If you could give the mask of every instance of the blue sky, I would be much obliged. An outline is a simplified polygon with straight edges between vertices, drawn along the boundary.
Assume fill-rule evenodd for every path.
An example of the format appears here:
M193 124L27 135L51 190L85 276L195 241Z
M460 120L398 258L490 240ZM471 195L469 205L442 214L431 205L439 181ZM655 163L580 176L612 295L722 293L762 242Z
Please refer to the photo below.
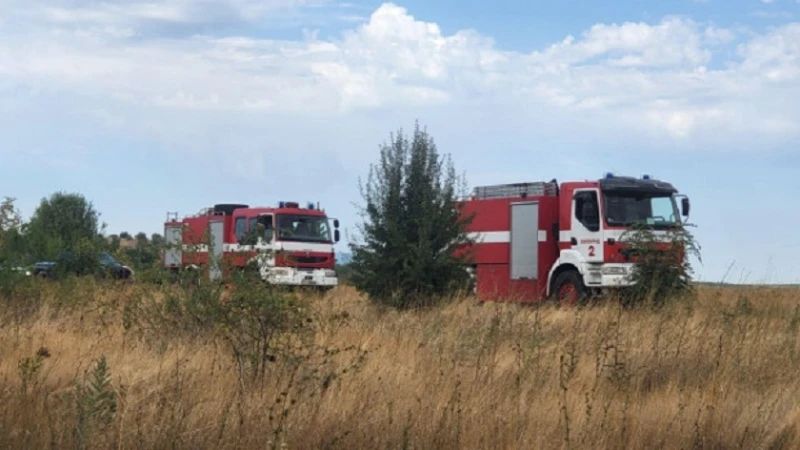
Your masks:
M800 192L800 7L798 0L677 0L669 2L501 2L409 1L394 3L321 0L108 0L4 0L0 4L0 193L14 198L27 218L41 199L58 190L85 194L102 214L110 232L161 232L166 212L192 213L218 201L269 204L282 200L318 201L351 232L357 220L358 181L377 158L378 145L400 127L410 129L418 118L471 185L534 180L599 178L606 171L667 179L692 198L694 231L703 249L703 264L694 263L700 279L715 281L800 282L800 243L791 238L800 216L795 200Z

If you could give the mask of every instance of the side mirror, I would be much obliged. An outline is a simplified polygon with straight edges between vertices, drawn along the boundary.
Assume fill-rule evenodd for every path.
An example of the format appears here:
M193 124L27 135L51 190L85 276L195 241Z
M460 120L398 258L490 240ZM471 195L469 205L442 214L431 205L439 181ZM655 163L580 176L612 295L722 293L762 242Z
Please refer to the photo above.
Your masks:
M338 219L334 219L333 224L334 222L334 228L337 228L338 229L340 224Z
M334 240L335 242L339 242L340 240L340 231L337 229L335 229L334 232Z
M687 216L689 215L690 207L690 203L688 197L683 197L681 202L682 214L683 216Z

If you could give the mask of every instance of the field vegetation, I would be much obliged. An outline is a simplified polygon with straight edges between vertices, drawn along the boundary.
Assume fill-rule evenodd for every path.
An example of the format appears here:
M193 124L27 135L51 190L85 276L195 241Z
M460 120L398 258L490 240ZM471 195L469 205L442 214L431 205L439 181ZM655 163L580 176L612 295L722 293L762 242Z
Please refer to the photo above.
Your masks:
M84 278L55 282L27 279L3 291L0 321L0 448L535 448L784 449L800 447L799 373L800 290L702 287L695 302L669 304L660 310L624 308L613 302L585 308L562 308L552 305L479 304L469 297L457 298L443 306L422 311L386 309L346 286L322 296L279 296L294 302L279 315L256 315L254 309L280 306L273 302L251 303L247 283L225 289L101 281ZM216 300L231 307L212 312Z

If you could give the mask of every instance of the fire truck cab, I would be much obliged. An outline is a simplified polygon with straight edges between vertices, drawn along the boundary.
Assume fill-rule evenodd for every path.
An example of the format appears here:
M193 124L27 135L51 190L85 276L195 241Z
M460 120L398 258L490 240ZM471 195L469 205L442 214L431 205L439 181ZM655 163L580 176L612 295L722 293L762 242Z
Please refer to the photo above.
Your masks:
M165 235L168 247L164 257L164 266L172 270L189 269L199 270L212 279L220 279L224 274L224 270L243 269L249 265L255 264L263 280L271 284L328 288L336 286L338 282L335 266L334 244L340 240L339 221L334 218L332 228L326 213L312 202L302 208L298 203L281 201L276 207L253 207L243 204L218 204L211 208L205 208L197 214L178 220L176 213L169 214L165 225Z
M558 183L554 180L547 182L531 182L477 187L470 198L461 203L463 216L472 215L473 219L467 230L476 243L471 246L476 294L481 301L500 300L539 301L548 297L556 297L560 302L575 303L591 291L631 285L629 278L633 263L620 238L634 223L645 223L651 226L657 236L666 234L667 230L684 226L681 217L689 215L689 200L669 183L652 179L646 175L641 178L615 176L608 173L604 178L592 181Z

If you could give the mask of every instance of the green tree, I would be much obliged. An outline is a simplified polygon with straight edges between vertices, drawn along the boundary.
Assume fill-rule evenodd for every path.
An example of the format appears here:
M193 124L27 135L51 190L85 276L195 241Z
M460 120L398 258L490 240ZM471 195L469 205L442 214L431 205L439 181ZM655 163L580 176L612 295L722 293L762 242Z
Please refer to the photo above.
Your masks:
M11 197L4 197L4 199L0 204L0 263L10 260L18 263L25 259L26 253L26 249L24 235L24 223L18 208L15 205L16 199Z
M353 285L375 301L400 308L427 306L467 286L470 279L466 269L469 254L458 252L459 247L473 242L467 237L466 226L472 218L462 216L457 199L458 178L449 157L441 157L432 138L416 124L410 141L401 131L390 136L390 142L380 146L380 164L371 166L367 185L359 184L365 203L361 210L364 221L359 228L365 242L349 244L354 256L351 263Z
M119 251L120 247L121 244L119 235L115 234L113 234L109 236L108 241L108 251L111 253L116 253Z
M0 239L4 233L13 229L18 229L22 224L22 219L19 210L15 205L16 198L6 196L0 204Z
M135 246L130 248L126 248L123 253L130 262L135 270L140 271L151 268L159 261L160 249L157 244L163 240L158 234L153 234L153 240L150 240L144 232L139 232L134 236Z
M10 261L15 264L24 264L28 258L27 241L22 231L17 228L13 228L3 232L3 236L0 239L0 263L4 261Z
M165 239L164 238L161 234L157 233L153 233L151 236L150 240L151 244L159 250L163 248L166 243Z
M53 258L63 251L80 253L82 255L107 247L100 233L99 214L88 200L82 194L57 192L42 200L28 223L26 234L33 256L38 259Z

